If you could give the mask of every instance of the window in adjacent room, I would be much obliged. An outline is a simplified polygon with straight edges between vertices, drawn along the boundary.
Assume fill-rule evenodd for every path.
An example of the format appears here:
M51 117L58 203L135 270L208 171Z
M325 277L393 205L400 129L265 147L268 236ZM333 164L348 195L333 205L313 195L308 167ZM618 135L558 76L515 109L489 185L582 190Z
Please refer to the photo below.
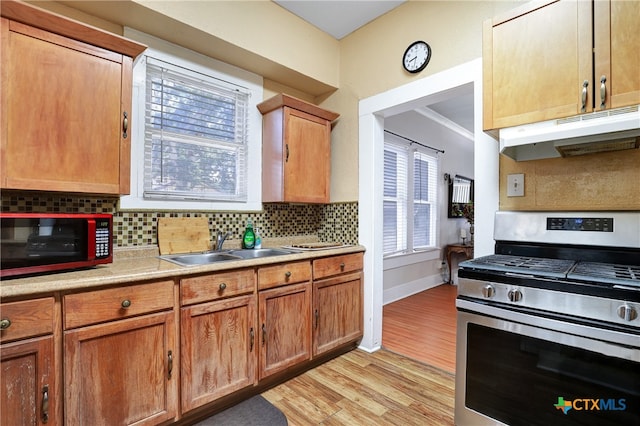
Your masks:
M262 100L262 81L260 77L196 53L129 29L129 36L150 46L134 65L134 131L132 135L132 170L131 195L121 199L122 208L141 208L219 210L255 210L260 208L261 174L261 116L255 105Z
M383 240L384 244L384 255L407 253L436 246L437 195L437 176L438 160L435 154L426 149L422 150L412 146L385 141L384 150Z

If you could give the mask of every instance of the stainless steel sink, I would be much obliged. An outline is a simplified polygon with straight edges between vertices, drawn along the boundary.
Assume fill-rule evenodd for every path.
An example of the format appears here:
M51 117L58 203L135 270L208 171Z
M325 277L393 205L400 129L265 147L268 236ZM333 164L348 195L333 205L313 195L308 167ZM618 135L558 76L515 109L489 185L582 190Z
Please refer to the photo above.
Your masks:
M160 256L160 258L177 264L183 266L204 265L218 262L236 260L242 260L243 258L229 254L226 252L208 252L206 253L176 254Z
M266 257L284 255L291 254L292 252L287 250L271 248L264 248L262 249L252 249L234 250L230 250L228 253L235 256L238 256L244 259L252 259Z
M203 265L220 262L236 260L252 259L265 257L276 256L291 254L292 251L282 249L268 248L262 249L252 249L232 250L217 252L195 253L166 255L160 256L160 258L177 264L183 266Z

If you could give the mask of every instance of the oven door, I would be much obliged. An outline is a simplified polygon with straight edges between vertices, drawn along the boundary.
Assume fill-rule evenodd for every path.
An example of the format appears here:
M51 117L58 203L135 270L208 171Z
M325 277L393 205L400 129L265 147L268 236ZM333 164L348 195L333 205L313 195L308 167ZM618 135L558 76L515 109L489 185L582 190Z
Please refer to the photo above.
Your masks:
M640 338L637 333L626 333L534 315L470 301L458 299L456 390L455 423L459 426L502 425L598 425L621 425L640 424Z

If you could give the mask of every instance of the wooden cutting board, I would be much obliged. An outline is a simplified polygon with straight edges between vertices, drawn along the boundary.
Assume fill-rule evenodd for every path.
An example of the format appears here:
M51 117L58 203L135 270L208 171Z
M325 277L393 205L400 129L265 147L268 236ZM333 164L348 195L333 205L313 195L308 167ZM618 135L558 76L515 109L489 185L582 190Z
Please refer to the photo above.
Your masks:
M201 252L211 250L210 235L207 217L162 217L158 219L158 229L157 227L159 251L161 255L180 253Z

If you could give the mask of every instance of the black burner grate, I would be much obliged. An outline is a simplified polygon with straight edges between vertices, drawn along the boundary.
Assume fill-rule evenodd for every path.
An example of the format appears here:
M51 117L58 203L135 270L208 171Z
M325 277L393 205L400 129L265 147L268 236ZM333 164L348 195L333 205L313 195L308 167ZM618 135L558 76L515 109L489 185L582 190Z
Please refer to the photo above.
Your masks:
M565 278L575 262L571 260L542 258L495 254L474 259L463 263L459 266L470 267L474 269L516 273L545 277Z
M596 281L605 282L613 284L620 284L640 287L640 266L589 262L579 262L574 269L567 277L571 279L578 279L590 281Z

